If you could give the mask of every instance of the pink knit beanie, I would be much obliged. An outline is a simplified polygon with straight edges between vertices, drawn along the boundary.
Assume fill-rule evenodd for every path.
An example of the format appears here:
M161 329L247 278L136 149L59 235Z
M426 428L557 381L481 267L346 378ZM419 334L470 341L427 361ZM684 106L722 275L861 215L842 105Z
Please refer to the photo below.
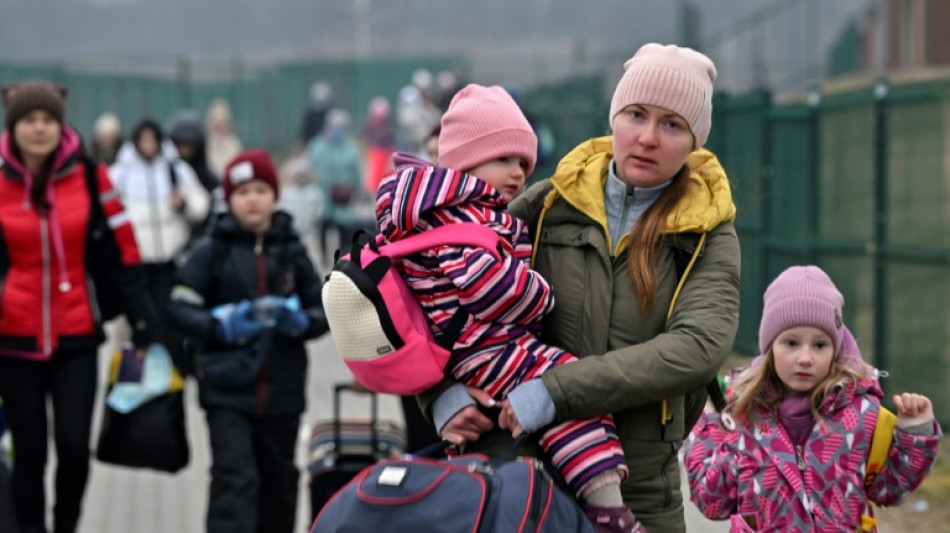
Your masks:
M759 343L760 353L764 354L781 332L792 327L811 326L824 331L832 338L836 354L841 350L843 329L842 317L843 297L827 274L817 266L793 266L782 272L766 289L759 333Z
M675 112L686 120L695 138L694 149L702 147L708 138L711 124L713 84L717 75L713 62L705 55L689 48L650 43L643 46L624 64L625 72L618 83L611 101L609 120L612 124L615 116L625 107L632 104L654 105Z
M528 162L527 175L533 171L537 155L537 138L530 124L514 100L505 89L499 86L486 87L470 83L455 95L442 118L438 161L439 166L466 172L483 163L505 156L520 156Z

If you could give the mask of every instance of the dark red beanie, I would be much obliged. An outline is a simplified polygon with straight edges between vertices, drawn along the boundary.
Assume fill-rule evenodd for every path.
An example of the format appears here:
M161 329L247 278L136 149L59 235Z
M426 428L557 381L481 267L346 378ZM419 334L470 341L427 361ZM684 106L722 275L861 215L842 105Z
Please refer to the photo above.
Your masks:
M34 110L46 110L59 122L63 124L67 89L63 86L40 80L28 80L3 86L0 90L5 111L5 126L8 130L12 130L15 123Z
M242 185L254 179L264 181L274 190L275 198L279 197L279 183L274 165L269 155L265 150L257 149L251 149L243 152L236 156L227 166L223 174L222 185L225 199L228 203L232 192Z

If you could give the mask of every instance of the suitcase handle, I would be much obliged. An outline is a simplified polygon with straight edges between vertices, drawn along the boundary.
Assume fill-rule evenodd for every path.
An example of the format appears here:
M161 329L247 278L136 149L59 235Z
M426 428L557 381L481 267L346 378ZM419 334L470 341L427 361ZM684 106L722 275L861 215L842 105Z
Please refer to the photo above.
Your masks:
M334 389L333 412L333 429L334 449L337 454L341 449L341 403L340 399L342 392L349 391L355 394L369 394L371 399L370 435L371 437L371 448L375 454L378 450L377 422L378 420L378 397L376 393L372 391L368 391L364 392L355 390L350 383L340 382L335 384Z

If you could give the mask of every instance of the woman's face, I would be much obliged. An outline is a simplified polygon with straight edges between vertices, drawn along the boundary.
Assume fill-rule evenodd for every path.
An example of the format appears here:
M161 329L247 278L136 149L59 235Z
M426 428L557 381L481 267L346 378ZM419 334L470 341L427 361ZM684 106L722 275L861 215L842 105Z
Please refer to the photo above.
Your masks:
M611 124L613 131L613 149L617 176L628 185L636 187L649 187L658 185L673 178L683 166L689 153L693 150L694 138L685 119L673 112L657 106L638 104L632 104L622 109L613 119Z
M44 160L52 154L59 145L62 135L62 124L58 121L48 112L44 110L33 110L15 123L13 132L14 140L25 162L29 160Z

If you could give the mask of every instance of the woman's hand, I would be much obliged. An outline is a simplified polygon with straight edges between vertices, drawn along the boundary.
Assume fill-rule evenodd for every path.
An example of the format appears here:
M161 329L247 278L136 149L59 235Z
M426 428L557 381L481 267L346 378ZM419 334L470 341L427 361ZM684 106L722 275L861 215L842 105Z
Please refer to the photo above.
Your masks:
M508 400L503 400L499 405L500 409L499 420L499 428L511 430L512 436L514 438L518 438L524 431L514 412L513 408Z
M915 393L904 393L893 397L894 402L898 411L897 427L902 429L911 427L933 421L934 417L932 402L925 396Z
M446 423L441 432L442 439L459 446L470 441L476 441L480 436L494 428L493 422L481 412L477 406L469 405L457 413ZM493 408L497 406L496 402L485 391L470 386L468 390L470 395L483 406Z

